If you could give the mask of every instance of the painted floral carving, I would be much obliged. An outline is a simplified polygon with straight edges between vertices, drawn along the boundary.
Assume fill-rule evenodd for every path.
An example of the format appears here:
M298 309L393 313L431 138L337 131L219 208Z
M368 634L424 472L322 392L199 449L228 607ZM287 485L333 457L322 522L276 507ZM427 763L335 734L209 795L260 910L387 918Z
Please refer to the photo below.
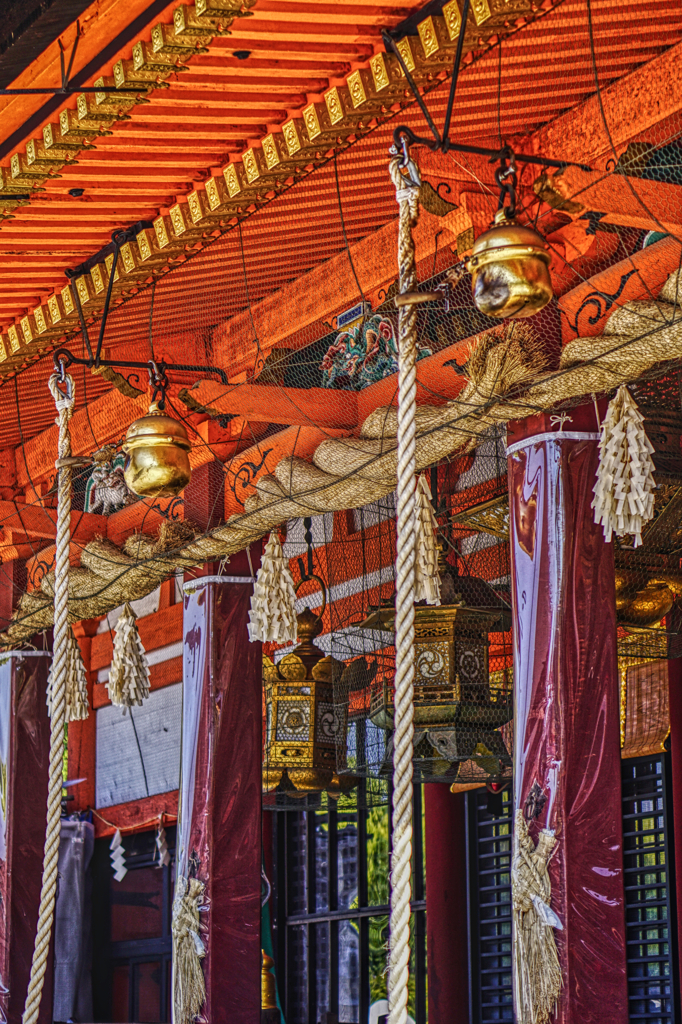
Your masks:
M359 390L397 371L397 347L394 324L390 319L379 314L374 314L350 326L340 333L329 348L321 363L323 387ZM418 359L431 354L430 350L421 348Z

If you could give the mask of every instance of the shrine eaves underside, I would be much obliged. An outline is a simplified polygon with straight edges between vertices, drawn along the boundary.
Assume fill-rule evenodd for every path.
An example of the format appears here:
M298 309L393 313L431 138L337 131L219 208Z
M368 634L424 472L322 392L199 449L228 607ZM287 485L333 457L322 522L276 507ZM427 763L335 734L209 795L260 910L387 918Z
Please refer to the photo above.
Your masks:
M67 338L73 350L83 343L65 268L78 268L110 241L112 231L144 223L120 257L105 348L108 358L148 358L151 352L177 362L190 350L193 363L219 362L236 384L255 380L272 349L287 349L294 332L316 320L334 327L334 317L363 296L375 304L396 275L393 245L373 247L362 264L361 241L394 222L397 212L386 172L385 125L398 115L422 131L425 127L393 54L387 54L380 32L392 30L437 122L443 119L455 43L448 33L453 4L290 3L286 0L260 0L252 6L218 0L191 5L112 2L87 9L61 38L67 64L77 38L68 95L25 94L0 97L3 110L0 245L0 442L3 448L25 445L53 423L49 406L32 400L51 370L50 352ZM568 189L586 195L583 208L603 223L676 233L680 221L664 185L647 181L646 202L625 204L614 189L596 199L600 179L629 145L653 139L658 147L679 133L679 59L682 13L674 0L592 2L589 23L582 2L490 4L512 14L482 19L475 32L467 32L451 133L456 142L497 147L502 139L518 149L591 166L593 177L571 180ZM424 153L421 171L453 205L446 219L450 252L463 248L472 225L478 234L494 209L489 200L495 188L488 158ZM314 317L306 307L306 276L346 249L353 252L354 289L317 297ZM12 89L57 87L60 80L60 47L56 40L11 84ZM84 312L93 336L105 300L107 262L76 276ZM251 420L297 425L299 417L241 389L234 411ZM585 252L593 222L574 220L555 229L567 263ZM90 374L76 401L90 406L111 387L102 377ZM364 417L355 409L333 416L327 427L352 428ZM274 315L260 319L263 297L274 292L280 323L273 332ZM208 307L219 282L223 302L199 318L199 306ZM626 46L616 44L622 19L633 27ZM172 311L160 301L161 293L173 296ZM112 438L123 433L113 414ZM316 412L307 419L324 427ZM243 345L246 331L256 343Z

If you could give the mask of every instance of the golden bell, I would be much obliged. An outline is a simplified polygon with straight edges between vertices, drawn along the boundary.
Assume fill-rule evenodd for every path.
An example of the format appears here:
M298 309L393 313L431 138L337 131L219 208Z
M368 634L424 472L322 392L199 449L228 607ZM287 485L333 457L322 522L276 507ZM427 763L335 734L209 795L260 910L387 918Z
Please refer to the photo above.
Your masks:
M491 228L476 239L471 257L465 261L467 269L472 275L472 288L475 305L482 313L495 318L516 318L533 316L551 300L553 293L549 271L550 256L549 247L542 236L530 227L518 224L516 220L507 218L504 210L499 210Z
M188 455L191 446L186 429L181 422L163 413L154 401L146 415L132 423L128 430L123 446L126 456L124 475L127 486L136 494L146 497L169 497L177 495L190 482L191 472Z

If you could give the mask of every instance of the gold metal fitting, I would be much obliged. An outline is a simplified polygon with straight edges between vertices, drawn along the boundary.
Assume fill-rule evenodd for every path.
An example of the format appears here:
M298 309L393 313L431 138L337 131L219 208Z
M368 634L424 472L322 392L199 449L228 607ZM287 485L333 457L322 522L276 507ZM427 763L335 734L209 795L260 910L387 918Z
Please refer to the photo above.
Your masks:
M553 293L549 272L550 254L546 240L533 228L519 224L514 218L508 218L504 210L499 210L490 229L479 236L474 243L472 255L465 261L467 269L472 275L472 288L475 304L482 313L495 318L517 318L533 316L551 300Z
M190 482L191 472L188 455L191 446L186 429L181 422L163 413L154 401L147 414L134 422L129 428L123 446L126 456L124 475L126 483L132 492L145 497L169 497L177 495Z
M261 990L261 1010L277 1010L276 985L276 981L275 976L272 970L274 966L274 960L262 949Z

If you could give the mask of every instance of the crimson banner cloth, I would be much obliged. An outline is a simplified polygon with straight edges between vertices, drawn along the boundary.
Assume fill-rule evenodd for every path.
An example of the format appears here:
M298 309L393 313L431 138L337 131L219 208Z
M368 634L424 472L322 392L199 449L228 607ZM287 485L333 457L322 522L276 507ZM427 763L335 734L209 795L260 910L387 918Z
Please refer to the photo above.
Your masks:
M508 441L515 689L515 808L523 808L534 842L541 828L554 829L558 843L551 862L552 906L564 928L554 930L564 983L555 1020L559 1024L601 1024L608 1017L609 1024L628 1024L628 1005L626 975L619 725L619 682L617 665L613 544L605 544L601 526L594 525L591 505L598 461L598 426L592 402L561 416L539 415L509 426Z
M222 582L211 576L186 584L184 602L183 727L177 865L178 877L196 877L206 885L201 927L206 954L203 964L208 998L200 1019L207 1021L225 1020L233 1024L250 1024L260 1016L261 773L262 769L262 652L260 643L249 644L247 626L252 587L249 583ZM231 570L238 556L232 556Z
M20 1024L29 981L39 909L45 839L49 762L50 726L46 704L46 694L50 655L45 652L15 651L0 656L0 1022ZM50 956L45 977L38 1024L52 1022L52 970Z

